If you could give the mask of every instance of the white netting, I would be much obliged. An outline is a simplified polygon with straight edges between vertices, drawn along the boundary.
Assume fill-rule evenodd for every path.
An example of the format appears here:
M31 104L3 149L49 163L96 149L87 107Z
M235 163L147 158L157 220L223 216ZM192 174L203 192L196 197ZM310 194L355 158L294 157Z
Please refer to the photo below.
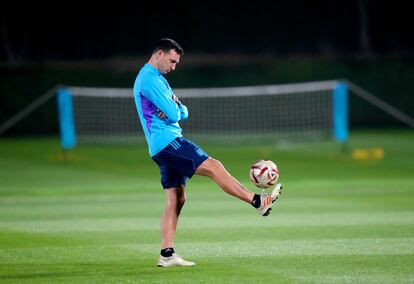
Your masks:
M189 119L180 122L185 137L198 141L222 142L226 143L243 142L271 142L279 140L292 140L319 139L332 136L333 113L332 106L332 91L337 81L325 81L308 83L281 85L273 85L246 87L179 89L174 89L175 93L188 108L190 114ZM144 141L144 137L137 113L131 89L104 88L70 87L69 89L73 95L73 103L76 133L78 142L111 143Z

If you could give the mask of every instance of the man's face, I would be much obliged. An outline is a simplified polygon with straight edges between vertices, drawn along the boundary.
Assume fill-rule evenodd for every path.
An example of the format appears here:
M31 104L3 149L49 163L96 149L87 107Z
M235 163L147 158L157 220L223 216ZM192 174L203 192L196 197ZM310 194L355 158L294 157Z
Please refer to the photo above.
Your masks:
M166 74L176 69L176 64L178 64L180 59L180 55L174 50L170 50L169 52L164 52L160 49L157 53L158 65L158 69L161 73L162 74Z

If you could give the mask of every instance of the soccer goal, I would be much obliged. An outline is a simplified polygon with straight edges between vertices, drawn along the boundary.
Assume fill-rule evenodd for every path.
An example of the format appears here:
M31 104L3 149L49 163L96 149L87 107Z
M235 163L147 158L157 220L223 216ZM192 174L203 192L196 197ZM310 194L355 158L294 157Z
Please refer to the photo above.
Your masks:
M347 84L340 81L324 81L292 84L213 88L201 88L175 89L174 92L189 109L189 119L180 122L184 136L197 142L226 143L275 143L279 141L334 139L338 141L346 141L348 137L348 93ZM138 117L131 88L61 87L57 93L62 143L63 149L70 149L78 143L137 143L145 139Z

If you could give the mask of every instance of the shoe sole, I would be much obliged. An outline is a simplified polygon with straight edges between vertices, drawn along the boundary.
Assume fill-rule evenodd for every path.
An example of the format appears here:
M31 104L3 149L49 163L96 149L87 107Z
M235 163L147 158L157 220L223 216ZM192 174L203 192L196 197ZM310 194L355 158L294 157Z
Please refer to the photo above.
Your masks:
M195 266L195 264L191 265L165 265L157 264L157 267L182 267Z
M167 267L188 267L195 266L195 264L193 265L171 265L169 266L157 265L157 267L164 267L162 268Z

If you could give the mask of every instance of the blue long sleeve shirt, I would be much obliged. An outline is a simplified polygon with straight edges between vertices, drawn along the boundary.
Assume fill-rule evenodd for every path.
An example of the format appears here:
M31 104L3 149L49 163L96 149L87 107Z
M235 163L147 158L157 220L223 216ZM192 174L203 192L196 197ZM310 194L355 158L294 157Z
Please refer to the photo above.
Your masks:
M171 142L178 137L182 137L182 130L178 121L188 118L188 109L182 104L178 105L173 99L174 94L170 86L167 81L157 69L148 63L141 68L135 82L133 90L136 106L141 124L148 144L150 157L154 156L164 148ZM167 117L163 119L158 117L158 111L163 112Z

